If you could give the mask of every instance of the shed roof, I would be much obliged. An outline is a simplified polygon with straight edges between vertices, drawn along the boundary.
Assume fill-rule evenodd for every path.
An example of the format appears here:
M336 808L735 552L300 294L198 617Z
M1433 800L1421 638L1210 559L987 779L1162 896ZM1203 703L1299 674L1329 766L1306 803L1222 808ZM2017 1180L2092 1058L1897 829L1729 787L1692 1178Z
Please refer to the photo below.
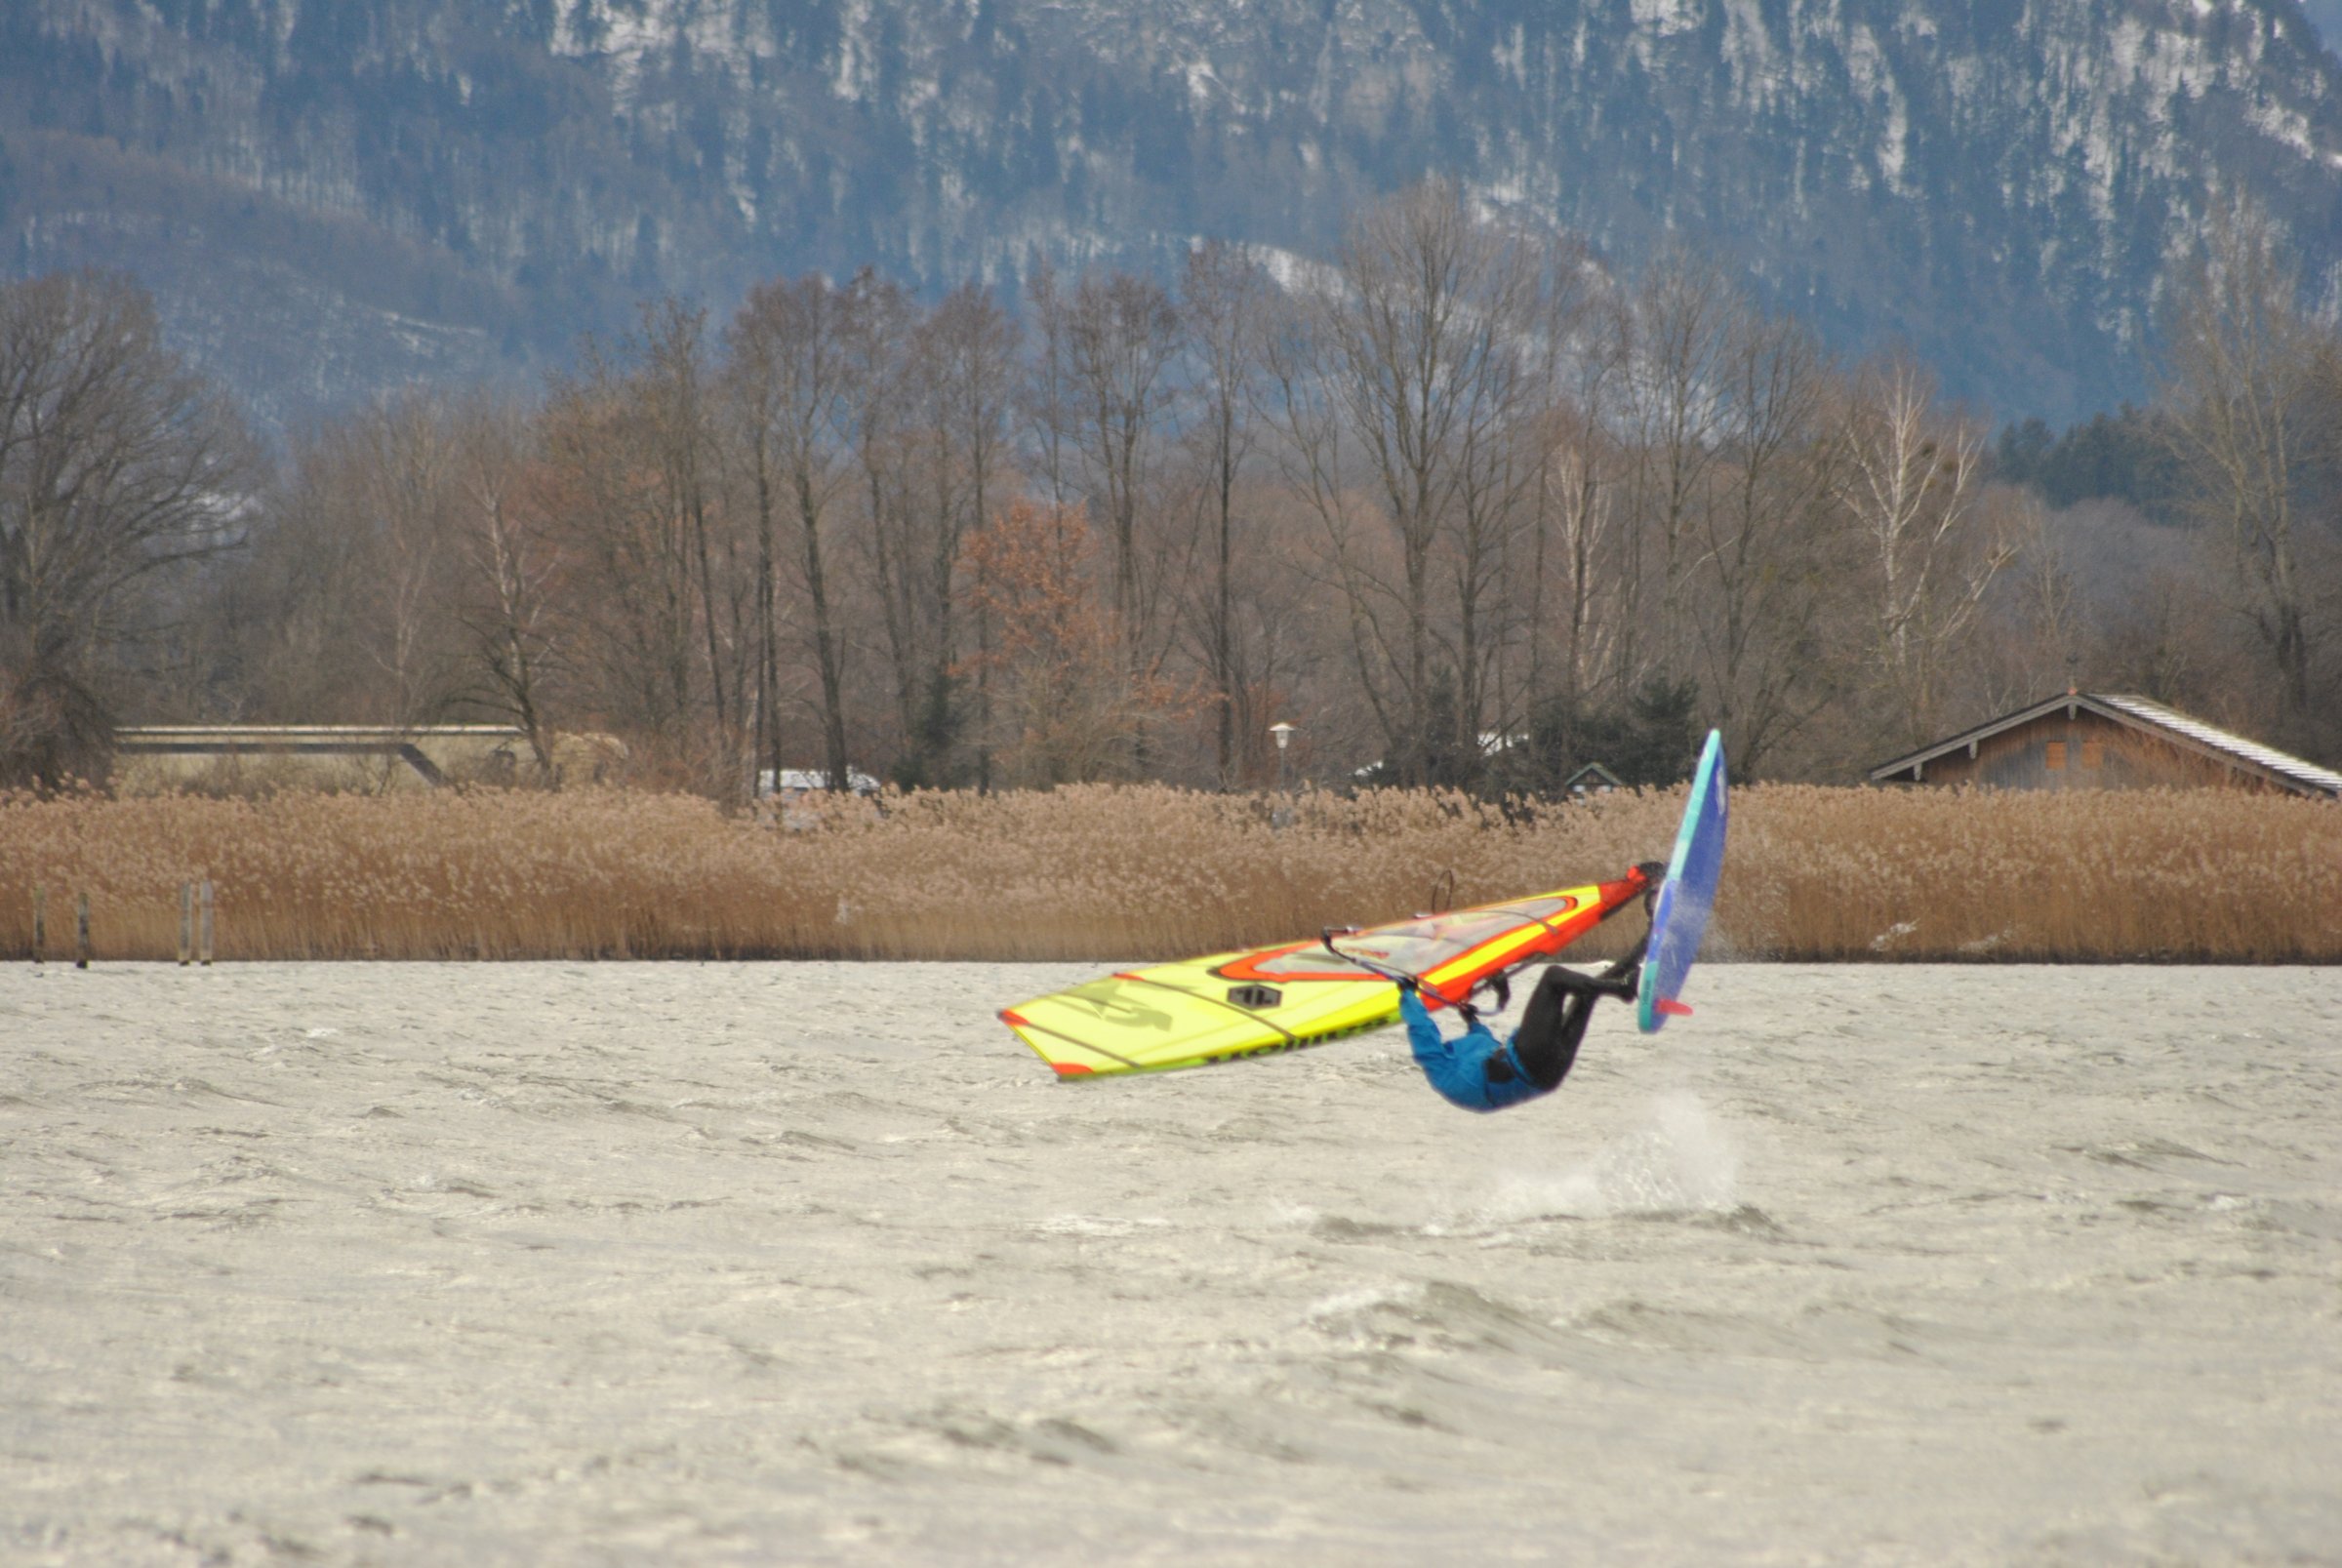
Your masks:
M2065 692L1868 770L1873 783L1885 783L1906 772L1917 778L1927 762L2065 708L2089 711L2299 793L2342 799L2342 774L2210 725L2139 696Z
M117 749L147 749L187 746L278 748L291 746L378 745L431 739L524 739L526 731L510 724L355 725L244 724L127 726L114 731Z

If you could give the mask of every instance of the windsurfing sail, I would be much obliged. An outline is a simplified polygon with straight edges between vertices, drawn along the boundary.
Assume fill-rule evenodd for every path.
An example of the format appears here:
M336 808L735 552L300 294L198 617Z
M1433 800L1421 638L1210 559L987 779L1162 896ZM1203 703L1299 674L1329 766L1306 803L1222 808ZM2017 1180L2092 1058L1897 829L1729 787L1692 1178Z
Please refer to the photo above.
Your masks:
M1679 998L1710 920L1723 863L1727 823L1727 784L1720 733L1712 730L1703 747L1666 874L1653 908L1650 937L1638 985L1638 1027L1645 1033L1657 1033L1668 1018L1691 1012Z
M1119 973L1005 1009L998 1016L1063 1078L1085 1078L1179 1068L1290 1051L1388 1025L1397 1016L1397 988L1380 970L1419 977L1425 1001L1433 1008L1464 1002L1480 983L1555 954L1644 893L1649 884L1636 872L1624 878L1346 933L1337 943L1303 941Z

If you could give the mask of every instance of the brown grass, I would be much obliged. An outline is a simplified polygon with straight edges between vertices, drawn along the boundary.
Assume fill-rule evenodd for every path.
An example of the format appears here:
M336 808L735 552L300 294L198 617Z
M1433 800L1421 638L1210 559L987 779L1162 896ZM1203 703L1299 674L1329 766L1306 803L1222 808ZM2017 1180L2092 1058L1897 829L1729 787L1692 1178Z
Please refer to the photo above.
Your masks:
M1289 828L1275 831L1261 799L1099 786L1009 795L921 794L890 801L884 815L845 802L804 831L728 818L696 797L603 790L552 794L477 789L406 796L283 794L265 800L0 797L0 956L29 954L33 887L49 889L48 957L71 959L73 895L88 892L99 959L173 957L181 881L209 875L218 887L221 958L797 957L1118 960L1187 956L1605 877L1668 851L1681 792L1624 793L1594 804L1513 812L1439 794L1304 795ZM2224 791L2094 794L1904 792L1774 785L1738 790L1731 856L1714 942L1722 953L1755 959L2342 961L2342 807ZM1635 935L1628 916L1578 955L1601 956Z

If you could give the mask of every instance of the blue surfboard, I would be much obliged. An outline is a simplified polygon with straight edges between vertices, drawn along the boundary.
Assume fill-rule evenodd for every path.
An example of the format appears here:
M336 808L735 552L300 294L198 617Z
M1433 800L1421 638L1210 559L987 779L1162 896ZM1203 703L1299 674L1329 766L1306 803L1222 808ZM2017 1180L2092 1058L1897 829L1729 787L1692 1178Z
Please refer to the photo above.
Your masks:
M1653 908L1650 937L1638 984L1638 1027L1645 1033L1657 1033L1669 1017L1691 1012L1679 998L1709 923L1724 859L1727 820L1727 783L1720 733L1712 730L1701 753L1666 874Z

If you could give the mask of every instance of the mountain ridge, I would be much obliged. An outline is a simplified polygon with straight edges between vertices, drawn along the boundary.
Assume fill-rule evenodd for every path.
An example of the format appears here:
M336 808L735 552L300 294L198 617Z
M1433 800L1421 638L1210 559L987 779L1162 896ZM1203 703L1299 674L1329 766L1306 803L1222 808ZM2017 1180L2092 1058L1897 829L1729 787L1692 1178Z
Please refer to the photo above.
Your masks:
M559 359L578 328L621 328L635 298L679 291L725 310L755 278L871 264L931 292L972 276L1010 286L1032 254L1160 269L1201 234L1323 255L1347 211L1426 172L1455 173L1492 205L1577 232L1626 272L1670 239L1703 248L1849 352L1906 341L1961 395L2001 415L2072 419L2145 390L2158 276L2218 199L2249 195L2285 221L2310 277L2330 293L2342 262L2342 70L2294 0L1263 0L1227 4L1025 0L513 0L488 7L444 0L26 0L0 20L0 253L15 276L81 263L121 266L149 283L180 339L280 426L404 379L511 376Z

